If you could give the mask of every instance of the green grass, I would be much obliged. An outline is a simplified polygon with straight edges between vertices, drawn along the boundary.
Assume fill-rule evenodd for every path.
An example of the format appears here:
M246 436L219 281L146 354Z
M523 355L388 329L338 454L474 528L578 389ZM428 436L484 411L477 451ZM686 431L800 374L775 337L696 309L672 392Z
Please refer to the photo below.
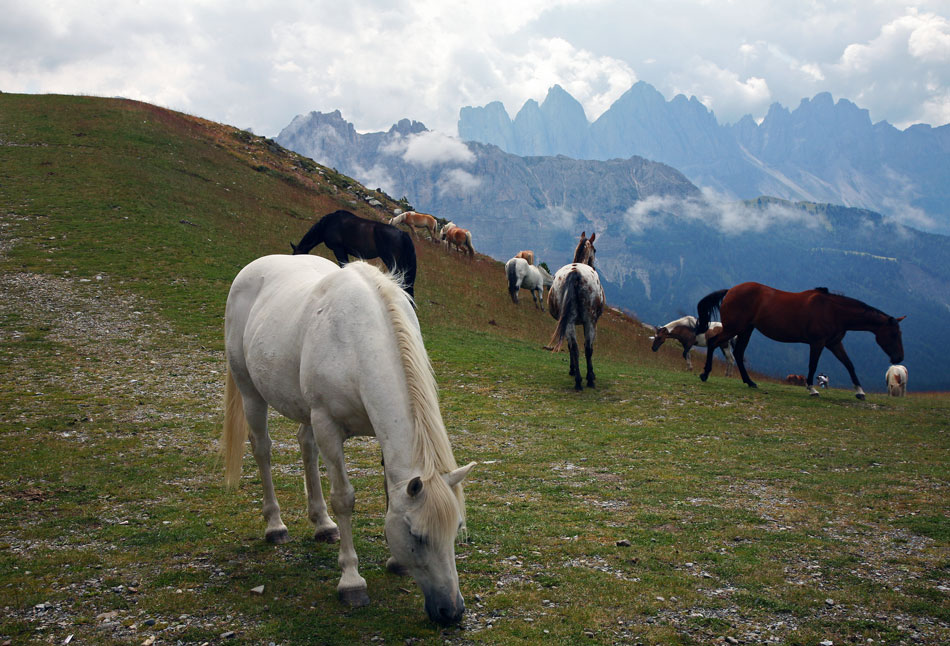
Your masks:
M650 353L647 333L635 321L610 311L601 321L595 356L598 386L575 394L565 355L545 352L555 322L523 301L519 308L508 301L501 264L480 256L470 263L419 242L418 313L441 391L442 410L459 462L480 461L466 485L469 539L457 547L459 577L469 610L461 627L441 629L427 621L413 581L387 576L379 448L368 438L348 442L348 460L357 492L356 545L373 604L355 611L336 602L337 548L311 542L293 423L273 417L275 487L294 541L276 548L263 542L258 472L246 458L241 488L226 492L215 450L220 420L223 306L231 278L250 258L286 251L318 215L341 207L373 216L358 195L371 193L342 176L227 127L126 100L0 95L0 375L0 609L0 642L105 644L221 642L220 634L235 630L234 643L399 643L434 644L582 643L707 644L730 635L747 643L816 644L820 643L948 642L948 443L950 397L913 394L900 401L873 394L860 403L848 391L832 389L817 399L764 377L755 391L717 371L706 384L687 372L675 348Z

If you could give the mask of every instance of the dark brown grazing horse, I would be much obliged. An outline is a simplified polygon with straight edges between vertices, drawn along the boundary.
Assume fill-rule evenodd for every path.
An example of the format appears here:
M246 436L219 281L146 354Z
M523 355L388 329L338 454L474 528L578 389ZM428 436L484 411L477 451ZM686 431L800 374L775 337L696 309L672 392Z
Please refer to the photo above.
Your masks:
M585 353L587 365L586 379L588 387L595 387L595 376L592 364L593 345L596 334L596 324L604 309L605 295L596 271L593 266L596 250L593 245L596 233L588 239L584 231L575 251L574 262L558 270L548 293L549 312L558 322L548 348L557 352L567 339L570 356L570 375L575 378L575 390L582 390L579 362L579 354L575 325L584 325Z
M756 329L773 340L786 343L805 343L810 346L809 369L806 382L810 395L818 396L813 379L822 350L827 347L848 370L858 399L865 397L852 363L844 349L842 341L847 331L873 331L877 343L888 356L892 364L901 363L904 354L899 322L906 317L894 318L858 300L829 292L823 287L796 293L781 291L755 282L746 282L729 289L711 293L698 302L697 334L707 330L711 314L718 309L723 326L719 333L707 338L708 348L715 348L733 336L737 337L734 355L743 380L749 387L756 387L744 367L744 353L752 333ZM711 369L713 352L707 353L704 371L699 377L705 382Z
M334 254L340 266L347 264L350 255L362 259L380 258L389 270L401 274L405 291L414 298L414 284L417 269L415 249L410 235L389 224L359 217L345 210L338 210L323 217L310 228L297 245L291 244L294 255L307 254L320 243L324 243Z

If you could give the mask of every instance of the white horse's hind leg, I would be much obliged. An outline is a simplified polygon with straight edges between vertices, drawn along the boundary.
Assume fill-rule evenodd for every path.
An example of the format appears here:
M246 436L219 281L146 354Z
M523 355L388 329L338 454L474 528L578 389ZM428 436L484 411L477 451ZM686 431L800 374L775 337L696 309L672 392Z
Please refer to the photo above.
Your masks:
M250 432L249 437L253 454L258 466L263 488L263 500L262 513L266 523L265 539L269 542L278 544L287 543L290 539L289 532L281 519L279 506L274 491L271 472L271 447L272 443L267 430L267 405L264 400L253 397L244 397L244 409Z
M326 465L331 487L330 500L338 521L340 548L338 560L342 573L337 588L339 599L352 607L361 607L369 604L366 581L358 572L358 558L353 544L352 523L352 514L355 502L355 491L347 477L343 451L344 432L328 416L314 409L311 413L312 426L315 430L316 442Z
M303 458L308 510L308 517L315 527L314 540L331 543L339 541L339 532L337 526L330 518L327 512L327 506L323 496L319 472L319 453L314 438L312 427L306 424L300 424L297 435Z

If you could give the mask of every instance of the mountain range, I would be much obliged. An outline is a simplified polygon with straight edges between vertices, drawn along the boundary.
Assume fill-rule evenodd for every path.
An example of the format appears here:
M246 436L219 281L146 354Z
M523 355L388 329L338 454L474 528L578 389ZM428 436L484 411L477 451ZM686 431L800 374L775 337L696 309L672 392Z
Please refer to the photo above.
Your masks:
M760 197L743 201L714 200L673 166L636 156L603 160L576 159L565 156L520 156L503 151L499 146L447 137L427 130L422 123L404 119L385 132L361 134L337 112L299 115L277 136L278 143L392 195L404 197L406 205L456 222L472 231L476 249L502 261L529 247L553 270L569 262L580 231L597 232L597 261L609 302L649 323L660 324L694 311L697 300L708 292L751 279L793 292L820 286L858 298L893 315L909 315L903 325L907 358L919 389L950 389L950 380L942 356L942 340L950 331L950 237L916 230L870 210L812 202ZM807 346L776 344L757 335L746 358L753 368L774 374L801 373L807 367ZM867 388L880 389L887 362L870 335L854 333L846 344ZM847 374L830 354L819 364L837 386L848 383ZM499 273L499 290L504 288L504 276Z
M901 131L884 121L873 124L867 111L842 98L836 103L828 92L803 100L794 111L774 103L760 124L749 115L732 125L722 125L698 99L678 95L668 102L652 85L639 81L590 124L580 103L560 86L553 86L541 104L529 99L512 120L500 102L461 109L457 128L461 139L493 144L510 153L525 156L561 154L580 159L628 158L633 154L674 166L699 187L714 191L726 199L753 199L764 194L796 201L825 202L873 210L919 229L950 234L950 124L935 128L920 123Z

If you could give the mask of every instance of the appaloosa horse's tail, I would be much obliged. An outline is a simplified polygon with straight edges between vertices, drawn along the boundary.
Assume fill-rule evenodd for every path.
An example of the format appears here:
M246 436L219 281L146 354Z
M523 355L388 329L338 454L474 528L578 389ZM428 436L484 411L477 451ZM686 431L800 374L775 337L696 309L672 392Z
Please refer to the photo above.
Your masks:
M581 306L579 293L580 277L576 272L572 271L566 277L563 292L563 299L560 305L561 309L560 314L555 331L548 345L553 351L558 351L568 337L576 334L574 327L576 322L581 320L579 316Z
M724 297L729 290L723 289L711 293L701 299L697 304L698 318L695 330L696 335L704 334L708 329L711 318L713 314L718 314L720 305Z

